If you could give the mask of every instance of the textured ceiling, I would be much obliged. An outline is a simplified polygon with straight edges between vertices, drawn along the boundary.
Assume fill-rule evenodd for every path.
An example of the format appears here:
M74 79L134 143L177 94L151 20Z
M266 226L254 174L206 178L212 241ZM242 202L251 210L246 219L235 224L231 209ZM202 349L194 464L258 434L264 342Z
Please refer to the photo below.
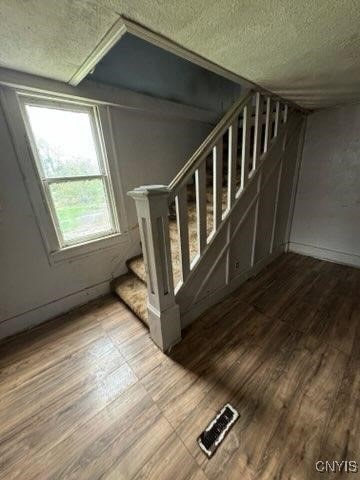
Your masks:
M360 0L260 0L176 0L40 0L0 0L0 62L1 66L65 81L69 80L121 13L237 74L297 102L303 106L313 108L329 106L360 100Z

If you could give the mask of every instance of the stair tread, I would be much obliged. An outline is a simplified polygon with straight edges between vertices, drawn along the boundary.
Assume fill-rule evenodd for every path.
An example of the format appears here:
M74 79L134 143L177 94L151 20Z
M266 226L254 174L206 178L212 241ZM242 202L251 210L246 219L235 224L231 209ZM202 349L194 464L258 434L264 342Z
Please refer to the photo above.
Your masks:
M147 286L146 288L147 277L143 255L139 255L130 259L126 263L130 272L115 279L112 283L112 288L126 305L148 326L147 297ZM180 254L178 244L178 234L176 218L172 215L169 220L169 228L172 264L174 285L176 286L182 279L180 260ZM188 212L189 250L190 260L196 256L198 248L197 237L196 204L188 198ZM213 223L213 209L212 194L208 192L207 197L207 230L209 234L212 229ZM224 188L222 198L223 202L223 206L226 205L227 199L226 189Z
M147 293L147 275L143 255L139 255L130 259L126 262L129 272L112 281L112 288L128 307L148 326ZM186 188L187 195L188 217L189 253L190 262L197 256L198 252L197 218L196 209L196 188L194 184L189 182ZM169 208L169 226L170 248L174 285L175 287L182 280L182 276L180 260L180 251L178 243L178 229L176 220L175 201ZM213 163L208 164L206 159L206 207L207 215L206 228L208 238L212 231L214 223L213 213L214 192ZM221 174L222 178L221 189L222 211L225 212L228 202L228 177L227 162L224 160L223 167ZM235 172L235 187L236 191L240 188L241 180L240 170L236 167ZM224 143L224 159L228 154ZM242 160L238 156L236 164L240 165Z
M142 254L128 260L126 263L129 270L135 274L141 280L146 284L147 281L146 274L145 266L143 256Z
M117 278L112 282L112 288L125 304L148 326L147 296L147 289L146 284L133 273L130 272Z

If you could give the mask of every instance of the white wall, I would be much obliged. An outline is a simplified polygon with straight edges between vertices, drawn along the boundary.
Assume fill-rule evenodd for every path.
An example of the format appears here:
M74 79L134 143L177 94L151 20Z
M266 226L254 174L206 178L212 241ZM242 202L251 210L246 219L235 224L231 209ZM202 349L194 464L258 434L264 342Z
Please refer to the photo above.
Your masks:
M97 251L84 257L54 265L50 265L15 152L13 143L2 106L0 112L0 338L24 329L57 315L108 291L110 278L126 271L125 260L140 251L138 232L132 228L137 224L133 200L126 196L124 200L127 212L129 234L124 245ZM182 165L211 129L210 124L203 121L180 118L176 113L178 109L161 102L161 113L149 113L143 111L112 107L111 112L115 144L124 193L142 184L156 183L168 183ZM150 103L154 108L154 98ZM169 116L165 115L168 107Z
M342 263L360 266L360 105L354 105L320 111L308 117L306 135L291 233L290 249L297 252Z

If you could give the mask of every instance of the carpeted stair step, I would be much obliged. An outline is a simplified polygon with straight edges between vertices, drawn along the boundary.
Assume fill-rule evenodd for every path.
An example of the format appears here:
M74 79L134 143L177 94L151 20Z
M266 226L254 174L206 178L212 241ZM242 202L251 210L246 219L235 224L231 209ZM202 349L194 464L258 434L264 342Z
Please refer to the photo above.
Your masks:
M146 284L133 273L130 272L113 280L111 287L125 304L148 326L147 296L147 289Z
M126 263L127 267L128 267L129 271L133 272L140 280L146 284L147 282L145 266L142 254L128 260Z
M148 326L147 298L146 273L143 256L139 255L130 259L126 263L130 272L112 281L112 289L129 308ZM181 269L178 242L178 235L175 209L170 208L169 227L171 254L174 285L176 286L181 279ZM189 244L189 250L190 260L196 256L198 247L197 240L196 206L192 198L192 187L188 186L188 212ZM212 192L207 191L207 225L208 235L211 231L213 222L213 203ZM224 187L222 196L223 210L227 202L227 191Z

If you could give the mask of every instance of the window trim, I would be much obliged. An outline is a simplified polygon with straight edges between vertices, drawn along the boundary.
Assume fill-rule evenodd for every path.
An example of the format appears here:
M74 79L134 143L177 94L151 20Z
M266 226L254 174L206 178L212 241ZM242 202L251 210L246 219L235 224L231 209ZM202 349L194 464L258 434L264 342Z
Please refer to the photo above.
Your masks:
M120 233L120 229L116 211L111 177L107 161L107 158L100 129L96 106L75 105L72 103L49 101L32 97L25 95L19 95L20 106L28 137L31 144L33 157L34 157L38 177L41 187L44 191L45 197L53 224L57 241L56 249L58 250L104 238ZM31 124L30 118L26 109L27 106L36 106L42 108L51 108L76 113L84 113L88 115L99 169L99 175L77 176L68 177L63 176L58 178L46 176L43 165L39 157L39 153L38 148ZM50 190L51 183L68 182L79 180L94 179L101 179L105 190L109 209L108 211L111 224L111 228L105 236L104 232L86 235L78 241L66 241L60 226L56 210ZM75 108L68 108L72 106L73 104Z
M68 261L95 251L118 246L127 241L128 231L123 191L113 136L110 112L109 106L69 99L53 95L37 95L26 90L7 87L0 87L0 96L9 128L20 169L27 189L49 262L52 265L64 261ZM43 105L51 103L58 108L61 104L74 105L74 111L79 111L82 106L88 112L89 108L93 109L99 143L100 147L104 165L107 169L108 183L111 187L111 195L109 199L111 203L110 214L114 216L114 226L116 225L117 230L106 236L97 237L86 239L82 242L61 247L54 224L56 220L51 213L42 183L35 157L32 137L27 130L29 121L24 108L23 99L29 99L33 102Z

